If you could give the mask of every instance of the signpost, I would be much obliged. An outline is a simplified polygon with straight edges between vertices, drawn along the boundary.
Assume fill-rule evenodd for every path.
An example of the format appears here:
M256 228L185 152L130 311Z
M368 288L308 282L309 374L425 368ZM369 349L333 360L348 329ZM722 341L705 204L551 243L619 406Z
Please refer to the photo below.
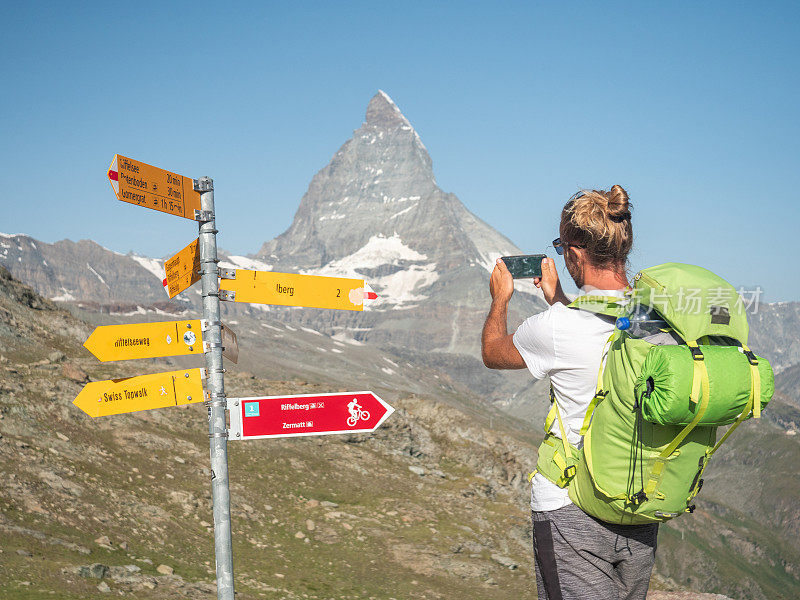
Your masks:
M165 274L164 285L170 299L187 289L200 280L200 270L199 237L181 250L175 255L164 263Z
M112 361L199 354L203 354L208 342L203 341L203 332L209 328L207 320L190 320L98 326L83 344L99 361ZM238 344L236 334L222 324L227 336L223 334L223 355L234 363L238 362Z
M333 434L362 433L375 431L395 410L371 391L318 395L278 396L228 399L228 406L231 414L230 435L232 440L290 437Z
M239 302L343 310L362 311L365 300L377 297L362 280L356 279L236 269L222 269L220 287L222 300Z
M113 159L107 174L112 187L118 199L122 201L193 220L199 220L200 202L200 194L193 188L193 179L116 154Z
M204 400L203 386L202 382L205 377L205 370L201 368L190 369L138 376L122 379L93 382L86 385L73 402L79 408L91 417L100 417L200 402Z
M227 451L228 430L226 420L226 400L222 348L223 343L220 310L219 272L217 251L213 183L212 178L204 177L196 181L194 188L201 192L201 215L203 219L199 225L199 238L203 315L210 325L207 334L208 347L205 356L208 378L209 401L207 401L211 464L212 500L218 600L234 600L233 560L230 509L230 496Z
M321 395L228 399L225 395L223 357L238 362L238 336L220 321L220 300L356 311L363 311L364 301L377 297L364 280L218 268L213 182L208 176L195 180L116 154L107 173L114 192L119 200L199 222L199 237L166 262L164 285L170 299L201 280L203 319L104 326L97 327L83 345L101 361L204 354L206 367L88 383L73 403L93 418L204 401L208 409L217 593L218 600L234 600L234 589L227 445L229 434L225 411L230 411L232 439L247 439L372 432L395 410L370 391Z

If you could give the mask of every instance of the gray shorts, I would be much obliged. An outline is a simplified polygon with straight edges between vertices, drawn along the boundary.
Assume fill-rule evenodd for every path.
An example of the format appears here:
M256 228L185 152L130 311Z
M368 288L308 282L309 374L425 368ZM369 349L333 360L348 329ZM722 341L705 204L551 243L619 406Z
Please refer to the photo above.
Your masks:
M535 568L539 600L645 600L656 552L658 524L636 525L616 525L603 522L586 514L573 504L556 510L543 512L532 511Z

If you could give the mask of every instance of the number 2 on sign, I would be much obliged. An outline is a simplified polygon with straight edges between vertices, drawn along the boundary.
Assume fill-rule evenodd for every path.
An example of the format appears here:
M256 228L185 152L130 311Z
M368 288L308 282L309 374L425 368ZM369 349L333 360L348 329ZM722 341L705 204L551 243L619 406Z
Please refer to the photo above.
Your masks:
M337 298L340 297L341 290L339 289L337 289L337 294L336 296Z

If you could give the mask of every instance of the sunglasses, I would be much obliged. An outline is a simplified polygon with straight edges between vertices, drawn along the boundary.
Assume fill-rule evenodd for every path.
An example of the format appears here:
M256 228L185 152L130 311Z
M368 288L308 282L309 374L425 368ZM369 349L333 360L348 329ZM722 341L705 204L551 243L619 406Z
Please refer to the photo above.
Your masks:
M560 237L553 240L552 245L558 255L564 255L566 248L571 246L577 248L586 248L582 245L572 244L568 244L562 241Z

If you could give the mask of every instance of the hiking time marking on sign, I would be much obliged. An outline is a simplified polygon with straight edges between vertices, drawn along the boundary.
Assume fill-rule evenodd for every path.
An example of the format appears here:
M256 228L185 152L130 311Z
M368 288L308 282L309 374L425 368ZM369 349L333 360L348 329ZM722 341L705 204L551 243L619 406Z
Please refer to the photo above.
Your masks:
M79 408L91 417L99 417L200 402L204 401L203 379L205 378L205 369L201 368L190 369L138 376L122 379L93 382L87 384L73 402Z
M373 432L390 416L394 409L371 391L319 394L241 398L228 398L230 416L230 440L290 437Z
M115 153L107 174L113 190L119 200L196 221L197 214L200 210L200 193L194 190L194 180Z
M221 269L220 299L238 302L341 310L362 311L365 299L373 299L377 297L363 280L356 279L238 269Z
M172 298L184 291L200 280L200 258L198 245L200 238L196 239L164 263L165 275L164 286L170 298Z
M203 333L207 328L207 321L199 319L190 320L98 326L83 344L99 361L114 361L161 357L202 354L207 349L203 339ZM222 324L222 337L223 355L234 363L238 362L238 346L236 334Z

